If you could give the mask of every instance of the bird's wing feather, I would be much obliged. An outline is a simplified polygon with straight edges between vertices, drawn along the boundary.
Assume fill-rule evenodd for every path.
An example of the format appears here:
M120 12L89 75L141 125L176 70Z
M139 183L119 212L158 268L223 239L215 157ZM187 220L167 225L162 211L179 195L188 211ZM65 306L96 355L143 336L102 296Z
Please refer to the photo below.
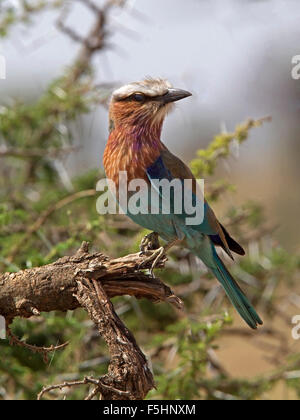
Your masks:
M230 249L231 250L240 255L245 255L245 252L241 245L234 240L227 231L221 223L220 225L223 231L227 242ZM219 236L220 235L210 235L210 237L213 243L218 246L223 246L223 245Z
M174 179L180 179L182 182L186 179L192 179L192 192L193 200L201 200L203 203L203 198L201 197L201 193L197 187L197 183L191 171L179 158L175 156L166 148L160 152L161 153L160 157L147 169L147 175L152 185L156 188L156 186L153 180L157 180L166 179L170 181ZM202 223L198 225L191 225L190 227L204 234L217 236L220 244L232 259L232 256L224 232L213 211L206 201L204 201L204 218ZM184 213L184 208L182 205L183 211L182 215L177 215L185 218L191 216Z

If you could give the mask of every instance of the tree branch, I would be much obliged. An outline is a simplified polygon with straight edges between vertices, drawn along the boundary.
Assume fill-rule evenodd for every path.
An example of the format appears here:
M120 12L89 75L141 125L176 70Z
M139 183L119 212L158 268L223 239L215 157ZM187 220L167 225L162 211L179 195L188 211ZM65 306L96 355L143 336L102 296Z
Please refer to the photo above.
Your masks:
M109 299L115 296L130 295L139 298L146 298L155 302L168 302L179 309L183 309L183 302L162 282L140 270L150 268L152 262L147 262L148 253L144 254L138 253L114 259L108 257L100 253L89 253L88 245L85 241L74 256L64 257L49 265L21 271L16 273L8 273L0 274L0 315L4 316L8 324L17 316L27 318L40 313L58 310L63 311L71 310L81 307L85 309L96 326L100 334L107 343L111 358L111 362L107 374L98 380L90 396L95 396L98 392L103 399L141 399L145 397L150 389L154 388L154 382L145 357L139 348L132 334L124 325L115 312L112 304ZM52 387L48 390L70 386L63 384ZM164 267L166 257L159 262L159 267ZM46 387L39 396L41 397L48 389ZM87 379L84 383L91 384Z
M49 347L39 347L35 345L31 345L25 342L20 340L14 335L13 334L8 326L7 325L6 330L10 344L29 349L31 351L34 353L38 353L42 354L44 362L48 364L48 354L54 351L56 351L64 348L70 343L68 342L56 346L52 345ZM34 314L37 315L41 315L38 313Z
M124 4L126 0L108 0L100 7L99 7L91 1L84 0L82 3L94 13L95 17L95 21L87 35L83 37L77 33L71 28L64 23L69 12L67 7L56 22L58 29L70 37L74 41L80 44L81 46L76 62L71 71L67 80L67 84L71 84L80 79L81 76L85 74L89 67L92 58L95 53L106 48L106 40L109 34L107 20L110 9L116 6L121 8Z
M23 246L29 239L33 234L37 232L46 221L54 212L59 210L73 202L79 199L84 198L91 197L96 195L96 190L91 189L89 190L85 190L79 191L75 193L65 197L56 203L50 206L40 214L36 221L31 224L26 231L24 236L15 244L7 258L7 262L12 262L16 256L21 250Z

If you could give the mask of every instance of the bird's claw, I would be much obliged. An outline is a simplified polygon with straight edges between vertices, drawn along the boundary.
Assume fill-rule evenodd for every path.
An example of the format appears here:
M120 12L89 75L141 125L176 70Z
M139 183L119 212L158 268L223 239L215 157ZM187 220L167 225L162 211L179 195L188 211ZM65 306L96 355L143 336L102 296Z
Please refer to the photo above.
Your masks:
M153 277L155 277L154 272L154 270L157 265L161 259L162 258L165 256L165 249L166 248L162 247L158 249L157 249L155 254L155 258L150 269L150 275Z
M165 250L164 247L159 247L161 248L156 249L153 251L151 251L151 255L147 258L140 264L139 268L141 268L152 261L154 261L153 262L150 269L150 274L152 277L156 277L154 275L154 270L157 265L161 259L165 254Z

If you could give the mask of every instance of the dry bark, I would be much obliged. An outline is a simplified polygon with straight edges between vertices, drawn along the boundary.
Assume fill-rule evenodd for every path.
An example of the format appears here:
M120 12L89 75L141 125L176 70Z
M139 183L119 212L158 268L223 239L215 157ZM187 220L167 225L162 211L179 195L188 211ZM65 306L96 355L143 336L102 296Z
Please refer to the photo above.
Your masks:
M34 315L38 315L42 312L75 310L79 306L85 309L108 345L111 360L107 374L98 380L86 378L80 383L95 383L93 396L100 392L103 399L143 399L154 386L154 380L144 355L139 348L134 337L118 317L110 300L113 296L130 295L139 298L146 298L156 302L168 302L181 309L182 301L174 295L170 288L158 279L146 274L141 269L150 268L151 262L146 261L148 255L134 254L115 259L110 258L100 253L89 253L88 245L85 241L75 255L62 258L51 264L14 273L8 273L0 274L0 314L6 318L9 325L15 317L29 318ZM161 268L164 264L165 257L158 263ZM49 390L45 388L41 394Z

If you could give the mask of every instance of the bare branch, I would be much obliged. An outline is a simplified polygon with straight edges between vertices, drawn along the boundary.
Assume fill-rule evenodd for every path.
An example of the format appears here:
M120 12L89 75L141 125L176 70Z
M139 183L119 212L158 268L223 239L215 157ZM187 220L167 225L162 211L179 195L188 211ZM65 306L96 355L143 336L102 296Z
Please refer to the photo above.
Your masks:
M69 8L65 8L57 21L57 27L74 41L80 43L81 47L75 64L66 80L67 84L71 84L78 80L88 69L92 58L95 53L105 48L106 46L106 39L108 36L109 32L107 28L107 19L110 9L115 6L121 7L125 4L125 0L107 0L101 8L100 8L90 0L80 1L87 7L94 12L96 19L94 24L86 37L83 37L78 34L71 28L66 25L65 22L69 12Z
M112 388L107 386L99 379L94 378L90 376L86 377L82 380L72 381L45 387L42 390L38 395L37 400L41 400L45 393L47 393L57 389L69 388L82 385L92 384L96 385L96 388L86 397L86 401L91 399L99 393L99 389L108 389L112 390ZM129 392L125 391L115 390L113 390L121 396L129 396Z
M116 313L105 291L100 282L93 279L91 281L87 280L78 283L78 290L76 297L81 305L86 310L98 329L100 334L104 339L108 345L111 358L108 374L102 377L98 387L103 399L143 399L154 386L154 382L152 374L149 368L145 357L139 348L132 334L124 325ZM126 377L126 380L119 380Z
M100 280L103 287L109 298L122 295L130 295L139 298L146 298L155 302L167 302L181 310L183 306L182 302L164 283L140 270L141 265L145 269L151 268L151 262L145 262L150 254L142 255L138 253L114 259L108 257L100 253L88 253L88 244L84 242L76 254L64 257L49 265L20 271L16 273L8 273L0 274L0 314L7 318L12 319L17 316L28 318L34 315L32 308L39 312L49 312L55 310L65 311L74 309L80 306L74 295L78 288L77 282L86 279ZM164 267L165 258L159 262L158 267Z
M85 378L81 381L53 385L42 390L38 397L40 399L45 393L55 389L87 384L94 384L95 386L85 399L92 399L99 393L103 399L143 399L154 386L154 380L144 355L139 348L132 333L128 330L117 315L109 298L114 296L125 295L131 295L140 298L144 297L155 302L167 301L177 308L182 309L184 303L167 286L158 279L144 273L140 271L140 267L150 268L151 264L148 260L149 252L129 255L120 258L112 259L100 253L89 254L88 244L84 242L75 255L62 258L54 263L49 265L21 271L17 273L8 273L0 274L0 314L6 318L8 324L17 316L28 318L34 315L55 310L66 311L81 307L85 309L108 345L111 360L107 374L99 379ZM13 344L19 345L44 355L51 351L65 347L67 343L55 347L41 348L24 343L12 335L8 328L9 336ZM162 267L165 261L165 257L157 264Z
M7 261L12 262L15 257L20 251L22 248L23 244L27 242L30 237L41 228L41 227L52 214L57 211L75 201L79 199L88 197L95 196L97 190L85 190L77 192L64 198L58 202L54 204L48 208L43 212L41 214L38 218L27 230L24 236L20 240L13 248L10 254L7 258Z
M53 345L49 347L39 347L35 345L31 345L25 342L20 340L12 333L10 328L7 325L6 329L10 344L25 348L33 352L34 353L38 353L42 354L44 362L48 364L48 353L54 352L54 351L63 349L64 348L70 343L68 342L64 343L60 345L55 346Z

